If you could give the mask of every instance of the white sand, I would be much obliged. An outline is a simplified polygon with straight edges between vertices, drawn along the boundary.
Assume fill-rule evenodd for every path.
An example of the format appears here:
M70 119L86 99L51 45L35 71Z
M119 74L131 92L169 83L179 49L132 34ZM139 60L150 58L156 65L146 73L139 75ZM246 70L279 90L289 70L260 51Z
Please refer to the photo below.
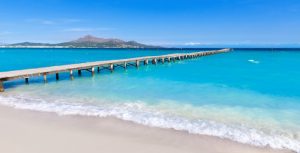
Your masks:
M188 153L268 153L275 152L273 153L288 152L281 150L273 150L269 148L259 148L213 137L207 136L194 135L183 132L168 129L152 128L112 118L101 118L73 116L60 116L50 113L35 112L10 108L4 106L0 106L0 153L101 153Z

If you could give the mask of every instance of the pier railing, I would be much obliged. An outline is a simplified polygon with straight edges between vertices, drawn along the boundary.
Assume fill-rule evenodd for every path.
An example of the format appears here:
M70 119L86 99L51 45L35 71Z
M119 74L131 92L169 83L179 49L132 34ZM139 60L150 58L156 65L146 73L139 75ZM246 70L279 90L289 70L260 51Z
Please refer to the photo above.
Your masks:
M73 79L73 72L76 71L80 77L83 69L84 70L91 72L92 75L94 75L97 68L98 73L102 69L108 69L113 72L115 67L120 66L125 69L129 66L139 67L141 62L146 66L149 62L149 61L153 64L168 62L179 60L195 58L214 54L227 52L231 49L222 49L220 50L204 51L188 53L181 53L164 55L156 56L149 56L133 58L125 59L111 60L103 61L91 62L76 64L63 65L59 66L55 66L39 68L19 70L14 71L0 72L0 92L4 92L4 87L3 83L6 81L18 79L25 79L25 83L29 83L29 78L37 76L43 76L44 82L47 83L47 75L52 74L56 74L56 80L59 80L59 73L65 72L69 72L72 79Z

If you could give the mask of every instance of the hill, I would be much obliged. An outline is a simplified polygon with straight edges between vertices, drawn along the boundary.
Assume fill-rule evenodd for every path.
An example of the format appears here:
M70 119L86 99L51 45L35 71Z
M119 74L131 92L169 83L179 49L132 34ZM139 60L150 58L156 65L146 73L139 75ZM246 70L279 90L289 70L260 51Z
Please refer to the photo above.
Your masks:
M155 46L147 45L133 41L125 41L120 39L104 38L100 38L89 35L82 37L72 41L54 44L46 43L40 43L26 42L11 44L5 46L8 47L12 47L19 48L17 47L36 48L50 47L53 48L162 48L159 46Z

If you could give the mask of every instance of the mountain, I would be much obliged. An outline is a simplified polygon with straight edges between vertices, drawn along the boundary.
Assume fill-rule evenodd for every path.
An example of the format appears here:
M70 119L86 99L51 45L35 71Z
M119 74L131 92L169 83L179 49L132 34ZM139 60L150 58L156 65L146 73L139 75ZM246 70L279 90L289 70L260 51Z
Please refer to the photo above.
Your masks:
M45 43L39 43L25 42L12 44L5 46L8 47L19 47L38 48L48 47L55 48L162 48L159 46L154 46L142 44L135 41L126 41L118 39L104 38L99 38L89 35L87 35L76 40L60 43L55 44Z
M73 41L62 43L57 44L57 45L62 46L79 47L83 47L102 48L156 48L159 46L152 46L143 44L133 41L125 41L118 39L113 39L99 38L89 35L83 37Z
M73 41L71 41L76 43L89 42L102 43L111 42L115 42L122 43L125 41L118 39L112 39L98 38L91 35L87 35L83 37Z

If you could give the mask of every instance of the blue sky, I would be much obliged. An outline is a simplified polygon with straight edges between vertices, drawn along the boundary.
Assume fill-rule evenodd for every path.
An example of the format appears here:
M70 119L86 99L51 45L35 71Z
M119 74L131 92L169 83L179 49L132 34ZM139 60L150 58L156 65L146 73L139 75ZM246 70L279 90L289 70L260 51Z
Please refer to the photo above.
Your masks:
M0 43L10 43L27 41L40 42L49 42L53 43L72 40L87 34L91 34L100 37L107 37L118 38L126 40L135 40L143 43L167 46L184 46L188 45L193 46L227 46L234 45L249 46L253 45L260 46L266 45L273 46L300 46L300 0L0 0Z

